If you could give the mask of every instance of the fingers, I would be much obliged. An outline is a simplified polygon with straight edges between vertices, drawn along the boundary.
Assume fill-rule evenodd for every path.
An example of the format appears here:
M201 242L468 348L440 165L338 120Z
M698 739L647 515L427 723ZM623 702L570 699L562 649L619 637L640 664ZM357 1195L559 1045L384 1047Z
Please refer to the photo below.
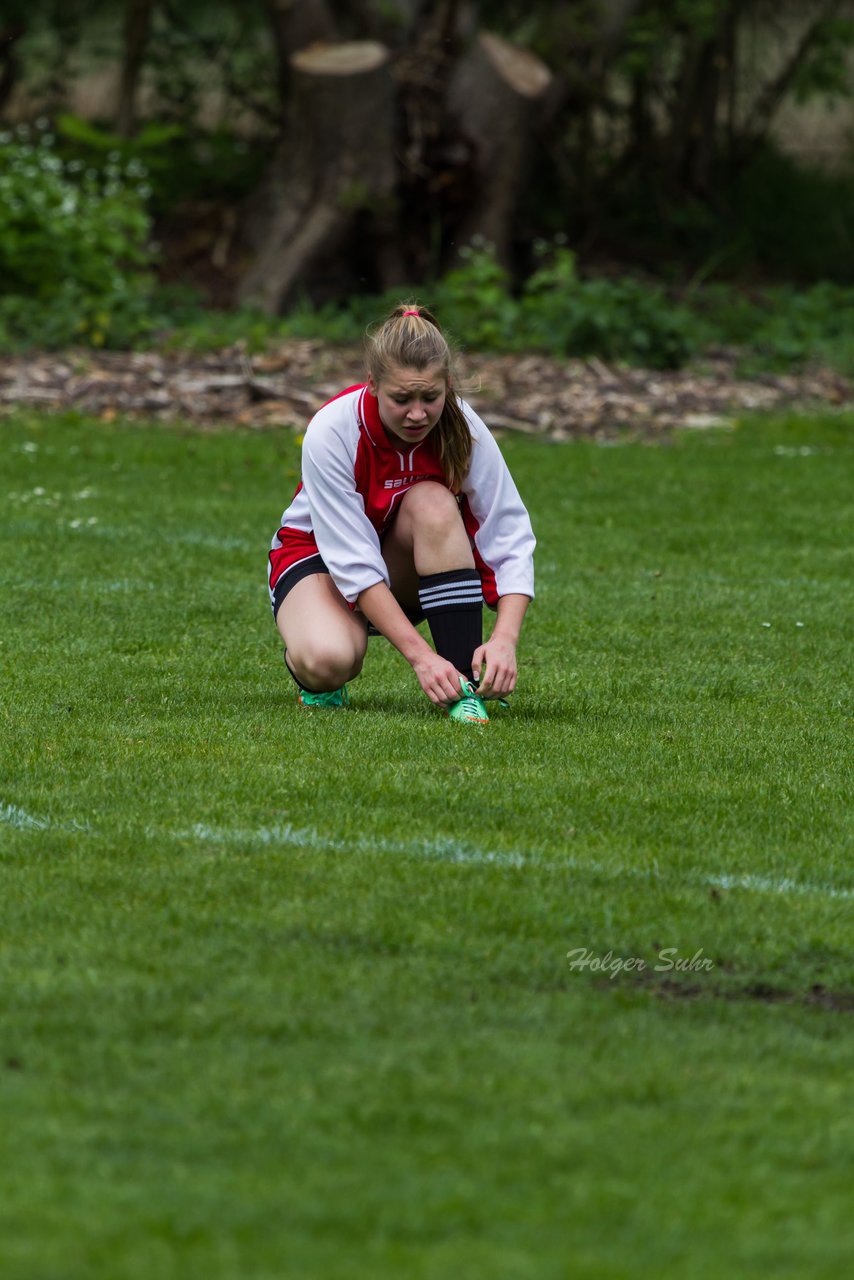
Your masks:
M461 691L460 676L458 672L455 680L450 680L443 683L439 696L433 700L439 705L445 706L458 700L461 696Z
M472 668L480 695L496 698L504 697L515 689L517 677L515 650L508 651L505 644L491 647L488 643L473 651ZM452 664L434 654L431 658L419 662L415 668L422 690L431 702L439 706L446 706L458 700L461 695L461 675Z
M485 669L479 682L478 691L481 695L487 696L502 697L513 691L516 685L517 671L515 660L487 653L485 657ZM477 667L474 672L477 676Z
M445 706L461 697L461 675L451 663L437 656L415 669L423 691L430 701L439 706Z

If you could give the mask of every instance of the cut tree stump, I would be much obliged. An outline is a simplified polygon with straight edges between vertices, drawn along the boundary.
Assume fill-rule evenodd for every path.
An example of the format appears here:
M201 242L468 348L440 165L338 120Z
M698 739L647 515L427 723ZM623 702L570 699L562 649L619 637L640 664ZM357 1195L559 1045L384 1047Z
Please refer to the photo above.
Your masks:
M499 261L510 265L515 218L521 193L527 178L536 131L545 98L554 77L540 57L489 32L480 32L457 68L450 86L448 104L459 131L466 137L473 150L477 189L472 194L472 203L457 231L456 244L461 248L478 234L494 245Z
M285 134L243 228L252 261L238 289L239 300L276 314L281 311L297 286L310 278L313 269L333 256L351 231L357 216L380 245L394 241L391 231L395 182L394 151L395 112L393 83L389 70L389 53L384 45L371 41L311 45L291 56L291 97Z

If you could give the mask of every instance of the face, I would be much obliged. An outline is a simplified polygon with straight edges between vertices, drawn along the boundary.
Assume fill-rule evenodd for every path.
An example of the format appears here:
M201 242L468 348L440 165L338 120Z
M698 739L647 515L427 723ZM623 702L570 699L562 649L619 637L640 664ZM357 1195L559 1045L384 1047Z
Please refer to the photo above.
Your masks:
M369 377L368 390L377 397L380 417L389 435L411 444L420 443L436 425L443 411L447 392L446 378L442 365L437 363L421 370L392 365L379 384Z

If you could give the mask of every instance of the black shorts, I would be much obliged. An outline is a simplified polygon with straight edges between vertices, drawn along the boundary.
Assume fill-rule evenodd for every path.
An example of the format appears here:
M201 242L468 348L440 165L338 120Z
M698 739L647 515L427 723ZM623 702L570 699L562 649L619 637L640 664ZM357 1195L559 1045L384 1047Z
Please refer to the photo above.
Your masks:
M319 553L300 561L284 572L278 580L274 588L271 602L274 618L276 618L278 611L287 595L297 583L307 576L323 573L328 574L329 570Z
M324 573L329 574L328 568L320 555L316 554L301 561L281 575L273 590L272 607L274 619L276 618L280 607L288 594L299 581L308 576ZM416 625L424 619L424 614L420 607L400 605L411 624ZM368 635L381 635L369 622L368 627Z

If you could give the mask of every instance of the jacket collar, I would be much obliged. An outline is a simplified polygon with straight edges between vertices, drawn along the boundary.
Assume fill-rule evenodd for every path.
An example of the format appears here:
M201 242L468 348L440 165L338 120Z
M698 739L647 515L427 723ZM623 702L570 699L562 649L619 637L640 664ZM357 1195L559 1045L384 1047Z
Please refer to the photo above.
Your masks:
M387 449L392 448L379 414L378 399L372 395L365 384L362 389L358 404L358 414L360 425L365 430L373 446Z

